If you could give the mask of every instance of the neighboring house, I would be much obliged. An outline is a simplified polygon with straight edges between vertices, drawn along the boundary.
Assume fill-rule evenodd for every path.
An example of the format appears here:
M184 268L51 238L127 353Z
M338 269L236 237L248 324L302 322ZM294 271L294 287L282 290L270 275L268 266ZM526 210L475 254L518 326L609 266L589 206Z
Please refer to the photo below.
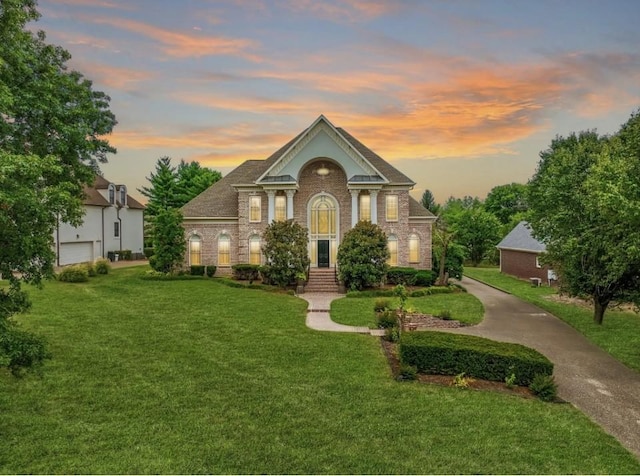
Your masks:
M308 229L311 268L333 268L336 264L337 251L344 234L360 220L368 220L381 226L387 235L391 256L389 265L431 269L432 224L437 218L408 194L415 183L344 130L333 125L322 115L311 125L265 160L248 160L182 207L187 245L186 264L215 264L221 273L229 273L231 266L237 263L263 264L262 234L268 224L275 220L293 219Z
M130 250L134 253L143 253L143 216L144 206L127 194L126 186L112 183L100 176L96 176L94 186L84 188L85 195L84 204L85 213L82 226L74 227L66 223L60 223L54 233L54 242L57 266L93 261L100 257L106 257L109 251Z
M545 245L532 236L531 229L526 221L522 221L496 246L500 252L500 271L506 274L512 275L524 279L537 278L544 282L548 282L552 276L555 281L555 276L548 266L541 264L540 257L546 250Z

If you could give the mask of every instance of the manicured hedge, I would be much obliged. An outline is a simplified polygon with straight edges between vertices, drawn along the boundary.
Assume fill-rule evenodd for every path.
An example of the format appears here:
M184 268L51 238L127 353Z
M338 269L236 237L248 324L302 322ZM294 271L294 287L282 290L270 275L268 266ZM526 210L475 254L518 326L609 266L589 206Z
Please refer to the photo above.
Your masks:
M214 265L207 265L206 268L206 274L208 277L212 277L214 276L217 269L218 268Z
M203 265L191 265L190 268L190 274L194 276L204 276L205 274L205 266Z
M399 354L402 363L416 366L421 373L455 375L464 372L466 376L502 382L513 373L516 377L515 384L529 386L537 374L548 375L553 374L553 364L545 357L535 350L518 344L504 343L473 336L428 331L426 332L403 333L399 346Z
M386 277L386 283L395 285L399 284L413 286L416 282L416 277L418 270L408 267L390 267L387 272Z
M237 264L232 266L233 274L233 278L237 280L244 280L253 281L258 280L259 276L260 265L244 264Z
M429 287L434 285L437 278L436 273L430 270L418 270L415 275L415 285L423 287Z

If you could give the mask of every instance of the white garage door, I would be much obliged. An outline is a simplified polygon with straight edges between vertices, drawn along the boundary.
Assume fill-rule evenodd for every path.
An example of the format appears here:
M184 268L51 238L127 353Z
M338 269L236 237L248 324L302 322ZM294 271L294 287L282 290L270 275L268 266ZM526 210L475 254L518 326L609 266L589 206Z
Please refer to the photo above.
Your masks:
M60 265L65 265L93 261L93 242L76 242L72 243L60 243L60 257L59 261Z

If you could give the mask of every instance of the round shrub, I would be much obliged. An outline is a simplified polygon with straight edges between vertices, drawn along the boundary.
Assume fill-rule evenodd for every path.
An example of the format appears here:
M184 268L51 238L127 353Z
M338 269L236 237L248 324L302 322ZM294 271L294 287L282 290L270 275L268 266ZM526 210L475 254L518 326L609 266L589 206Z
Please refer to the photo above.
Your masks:
M63 268L58 275L58 280L65 282L86 282L89 278L89 274L86 266L80 265L71 265Z
M95 261L94 267L97 274L105 275L109 273L111 267L108 260L104 258L100 258Z
M394 311L389 309L385 309L384 311L379 314L377 320L378 328L385 329L391 328L398 325L397 317Z
M94 277L98 274L97 273L93 264L89 262L85 262L78 265L84 267L87 271L88 276L90 277Z
M215 265L208 265L206 268L206 273L207 277L213 277L217 269Z
M377 312L382 312L386 310L391 308L391 301L388 299L381 298L376 300L374 304L374 311Z
M428 287L433 286L437 278L436 273L430 270L419 270L415 275L415 286Z

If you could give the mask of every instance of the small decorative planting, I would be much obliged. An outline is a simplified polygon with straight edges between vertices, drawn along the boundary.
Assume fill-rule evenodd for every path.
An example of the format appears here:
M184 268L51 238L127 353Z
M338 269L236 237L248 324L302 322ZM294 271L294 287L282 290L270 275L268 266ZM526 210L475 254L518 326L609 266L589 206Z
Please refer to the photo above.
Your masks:
M386 278L387 284L399 285L412 286L416 284L418 270L408 267L392 267L387 270Z
M249 281L251 283L259 279L259 274L260 266L251 264L237 264L232 266L233 278L237 280Z
M56 278L60 281L65 282L85 282L89 280L89 275L86 266L82 265L73 265L64 267L58 274Z
M557 386L554 380L553 376L544 374L536 374L533 379L529 387L534 394L539 398L544 401L552 401L556 399L557 395Z
M430 374L457 375L463 372L469 376L482 379L502 382L515 373L514 384L529 386L537 374L551 376L553 371L553 364L545 357L533 349L516 344L498 342L474 336L450 334L430 331L414 333L406 333L402 335L399 346L400 362L417 366L419 372Z
M101 275L105 275L109 273L111 267L108 260L104 258L100 258L96 260L94 264L96 273Z
M212 277L214 276L217 269L215 265L207 265L206 268L206 273L207 277Z
M205 274L205 266L201 265L191 265L190 268L190 274L194 276L204 276Z

